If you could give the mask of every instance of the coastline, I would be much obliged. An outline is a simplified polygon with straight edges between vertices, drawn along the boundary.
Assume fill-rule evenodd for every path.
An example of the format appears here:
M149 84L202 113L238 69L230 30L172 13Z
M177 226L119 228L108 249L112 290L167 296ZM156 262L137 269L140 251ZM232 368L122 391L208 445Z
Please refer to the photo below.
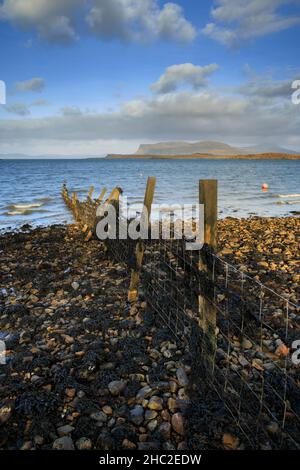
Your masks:
M173 155L144 154L109 154L104 158L108 160L117 159L150 159L154 160L169 159L191 159L208 160L206 159L215 160L300 160L300 155L288 154L265 153L263 154L256 154L234 155L222 155L200 154Z

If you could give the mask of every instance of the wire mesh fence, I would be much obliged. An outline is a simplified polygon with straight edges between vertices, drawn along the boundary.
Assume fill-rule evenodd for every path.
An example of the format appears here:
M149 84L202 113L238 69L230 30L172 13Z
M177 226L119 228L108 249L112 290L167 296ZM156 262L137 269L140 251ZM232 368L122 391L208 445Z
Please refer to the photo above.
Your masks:
M140 267L141 287L149 308L154 314L158 322L168 328L178 342L184 344L190 353L194 374L194 383L200 392L205 382L205 388L214 392L226 409L231 421L244 439L248 448L257 448L264 438L273 440L275 448L300 448L300 366L293 361L293 343L300 339L300 307L288 297L283 296L250 276L246 272L222 259L205 244L201 250L187 250L184 236L179 239L171 236L165 239L159 226L159 237L154 240L149 239L137 242L129 239L107 239L106 245L109 256L117 262L125 263L130 273L137 268L137 244L141 243L143 247L143 262ZM77 209L76 216L86 223L92 219L94 224L96 218L84 211L95 211L98 207L84 205Z

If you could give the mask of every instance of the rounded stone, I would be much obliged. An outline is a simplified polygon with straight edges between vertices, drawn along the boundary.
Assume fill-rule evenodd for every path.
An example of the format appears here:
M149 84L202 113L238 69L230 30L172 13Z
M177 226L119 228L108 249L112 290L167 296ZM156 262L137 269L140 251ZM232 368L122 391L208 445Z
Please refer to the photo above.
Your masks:
M89 438L83 437L82 437L76 441L76 446L78 450L91 450L92 448L92 442Z
M113 381L108 384L108 388L110 392L113 396L116 396L122 393L124 390L126 386L126 382L122 380L115 380L117 381Z
M171 421L172 425L172 427L176 433L181 434L179 435L184 435L184 419L182 414L180 413L175 413L172 417Z
M162 410L163 408L163 402L162 398L161 398L157 396L152 396L148 403L148 408L152 410Z
M71 438L67 436L65 436L60 438L59 438L54 441L52 446L54 450L75 450L73 442Z

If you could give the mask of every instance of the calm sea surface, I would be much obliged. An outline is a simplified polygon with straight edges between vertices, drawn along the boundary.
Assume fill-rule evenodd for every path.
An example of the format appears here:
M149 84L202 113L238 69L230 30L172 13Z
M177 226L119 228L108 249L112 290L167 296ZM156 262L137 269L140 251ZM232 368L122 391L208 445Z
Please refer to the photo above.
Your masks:
M202 178L215 178L219 180L219 216L248 217L252 215L269 216L284 216L300 211L300 161L204 160L118 160L88 159L86 160L0 160L0 228L17 227L25 223L36 225L45 225L72 220L60 196L61 185L65 182L71 190L78 191L79 197L85 198L90 185L95 185L95 195L99 194L104 186L110 191L116 185L121 186L130 203L142 203L147 176L157 176L157 185L154 202L158 204L194 204L198 202L198 180ZM268 183L269 191L265 193L261 190L262 183Z

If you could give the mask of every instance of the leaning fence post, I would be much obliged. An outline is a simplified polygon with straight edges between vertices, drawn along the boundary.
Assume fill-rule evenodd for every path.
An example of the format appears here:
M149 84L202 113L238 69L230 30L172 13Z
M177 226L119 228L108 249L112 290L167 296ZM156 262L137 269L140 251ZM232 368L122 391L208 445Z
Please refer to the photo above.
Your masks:
M94 190L94 186L92 184L89 189L88 196L88 200L91 200L93 195Z
M137 242L135 252L135 265L131 272L131 278L128 295L128 300L131 304L136 301L138 297L138 288L144 252L145 248L141 237ZM150 218L151 214L151 210L154 194L156 182L156 177L148 177L146 190L144 200L143 208L141 216L141 224L139 225L145 224L149 227Z
M217 206L217 180L200 180L199 185L199 203L204 206L204 242L209 251L205 254L205 250L201 250L200 255L200 269L205 274L207 282L205 282L199 298L199 306L200 324L203 334L202 350L204 354L203 361L205 361L209 373L213 374L216 345L216 308L214 304L212 285L213 280L212 263L208 261L209 252L213 252L217 250L217 215L218 211Z
M104 187L101 192L101 193L97 199L97 203L100 204L102 201L107 190L105 187Z
M78 217L78 210L77 205L78 201L77 194L78 193L74 192L72 194L72 210L74 218L76 222L79 222Z

